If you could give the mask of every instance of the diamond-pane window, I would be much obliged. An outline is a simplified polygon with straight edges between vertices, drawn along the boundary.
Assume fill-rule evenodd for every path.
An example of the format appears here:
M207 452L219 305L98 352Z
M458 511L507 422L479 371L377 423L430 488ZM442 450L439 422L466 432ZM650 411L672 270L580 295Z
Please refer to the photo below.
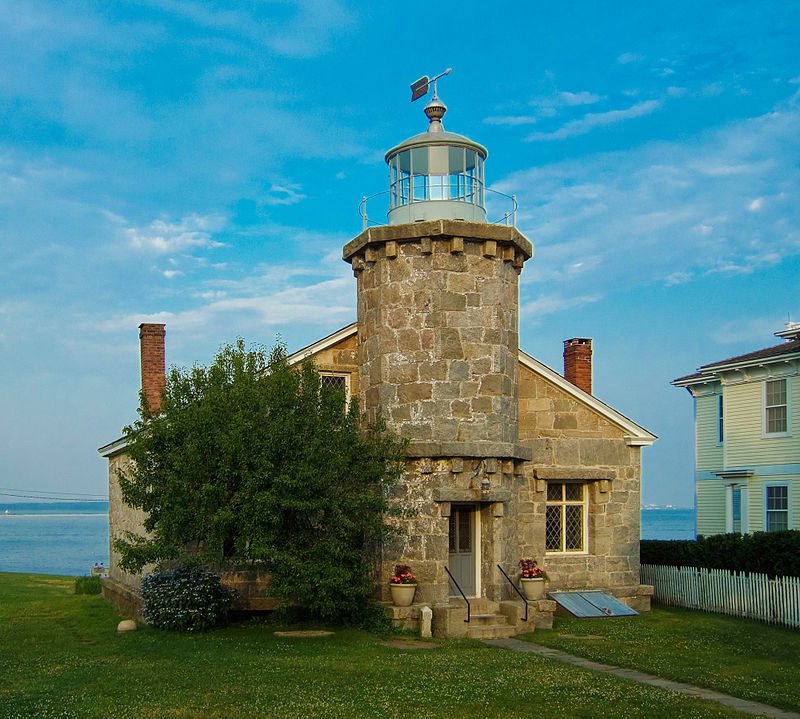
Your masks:
M561 551L562 530L561 511L559 507L553 506L546 506L546 551Z
M548 482L545 529L546 541L546 551L551 552L586 552L586 538L587 496L585 484L577 482Z
M345 398L349 401L350 395L349 376L345 374L333 374L321 373L320 377L321 387L334 389L342 392L345 394Z

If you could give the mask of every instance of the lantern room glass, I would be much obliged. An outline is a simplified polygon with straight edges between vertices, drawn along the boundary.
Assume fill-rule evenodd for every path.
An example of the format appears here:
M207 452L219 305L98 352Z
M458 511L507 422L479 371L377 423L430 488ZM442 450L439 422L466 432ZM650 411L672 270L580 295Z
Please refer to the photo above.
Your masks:
M484 189L483 156L471 148L447 145L427 145L400 151L389 160L390 178L390 209L414 202L445 200L453 200L470 203L484 208Z

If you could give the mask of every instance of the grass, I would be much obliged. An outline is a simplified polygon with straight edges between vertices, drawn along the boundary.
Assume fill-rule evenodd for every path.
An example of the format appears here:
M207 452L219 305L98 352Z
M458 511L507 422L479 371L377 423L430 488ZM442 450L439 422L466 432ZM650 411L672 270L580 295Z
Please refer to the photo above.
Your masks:
M277 626L261 621L247 621L205 634L164 633L144 627L136 632L117 634L118 613L99 596L74 594L74 578L0 573L0 717L4 719L61 717L230 719L266 717L525 717L540 713L552 717L698 718L743 716L726 707L554 662L540 657L496 649L468 640L436 642L435 649L415 650L385 646L380 637L352 629L337 629L332 637L309 639L276 637Z
M800 711L800 632L733 617L670 607L654 607L652 611L636 617L621 617L609 619L576 619L556 618L553 632L538 632L521 638L597 661L635 669L662 677L714 689L737 697L760 702L789 710Z
M75 594L100 594L102 590L101 580L99 576L79 576L74 578L74 590Z

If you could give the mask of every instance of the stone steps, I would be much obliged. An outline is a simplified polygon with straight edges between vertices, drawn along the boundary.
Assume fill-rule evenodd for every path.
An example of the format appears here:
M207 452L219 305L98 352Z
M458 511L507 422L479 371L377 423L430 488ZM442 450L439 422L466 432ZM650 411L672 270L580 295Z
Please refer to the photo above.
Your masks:
M485 599L470 599L471 611L470 621L467 625L467 637L475 639L502 638L508 638L514 636L516 632L513 626L509 625L506 616L499 612L499 603Z
M467 630L467 637L480 640L487 639L504 639L512 637L516 634L514 627L507 624L479 625L469 626Z

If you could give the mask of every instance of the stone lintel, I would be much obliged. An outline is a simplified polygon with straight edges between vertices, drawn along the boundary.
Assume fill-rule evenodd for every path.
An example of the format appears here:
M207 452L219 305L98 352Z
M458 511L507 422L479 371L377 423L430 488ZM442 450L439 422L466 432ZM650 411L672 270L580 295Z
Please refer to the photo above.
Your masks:
M533 256L533 248L531 243L516 227L496 224L468 222L459 220L435 220L395 225L384 225L369 228L345 245L343 249L343 260L350 262L354 256L366 248L393 241L421 241L425 238L434 239L444 239L457 238L462 241L474 241L484 243L489 240L514 249L509 259L513 260L516 253L521 253L523 262Z
M484 492L477 488L473 489L441 488L433 490L433 498L434 502L447 503L480 502L485 503L501 503L510 501L511 497L511 491L502 489L491 489Z
M408 444L405 455L410 458L452 458L456 457L467 458L489 458L514 459L528 461L532 459L532 450L520 444L514 443L471 441L460 442L456 441L445 442L429 441L413 441Z
M543 480L569 480L569 479L590 481L603 480L613 480L615 477L615 472L611 470L596 469L583 467L538 467L533 470L535 478Z

